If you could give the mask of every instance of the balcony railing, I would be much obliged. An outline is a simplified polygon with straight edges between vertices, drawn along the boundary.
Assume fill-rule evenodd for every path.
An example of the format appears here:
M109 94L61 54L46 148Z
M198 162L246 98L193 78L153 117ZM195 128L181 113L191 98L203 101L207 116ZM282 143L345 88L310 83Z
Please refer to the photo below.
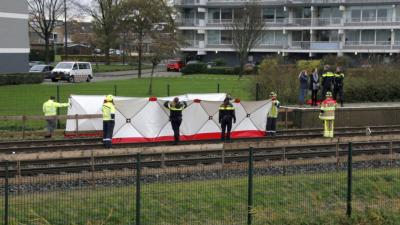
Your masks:
M392 17L377 17L375 18L346 18L345 21L345 25L353 25L360 26L358 25L367 26L369 25L374 26L384 25L388 26L395 25L400 25L400 18L396 18L395 20L392 20Z

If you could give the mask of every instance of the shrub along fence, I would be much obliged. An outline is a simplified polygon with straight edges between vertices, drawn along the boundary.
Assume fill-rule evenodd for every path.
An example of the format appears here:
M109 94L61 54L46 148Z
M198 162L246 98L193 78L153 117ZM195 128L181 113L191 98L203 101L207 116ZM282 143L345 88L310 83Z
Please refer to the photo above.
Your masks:
M3 85L9 85L28 84L33 84L42 83L44 79L44 74L38 73L40 74L27 74L21 73L23 74L0 74L0 86Z
M71 173L43 175L35 177L24 175L30 166L13 162L3 162L0 169L2 189L0 191L2 195L0 213L3 219L3 224L123 224L174 224L178 225L198 224L347 224L351 221L363 224L395 224L399 219L397 203L400 199L398 188L400 184L399 155L395 153L379 156L369 157L352 154L365 150L365 146L353 149L351 142L346 149L338 149L339 153L335 159L324 158L307 160L295 158L286 153L286 147L269 152L279 157L273 161L261 161L266 153L261 149L248 149L247 161L236 161L221 153L220 164L185 166L175 166L166 164L161 168L148 168L143 154L125 156L127 169L121 171L102 171L103 165L93 154L86 165L88 172L79 174ZM49 167L42 170L53 169Z

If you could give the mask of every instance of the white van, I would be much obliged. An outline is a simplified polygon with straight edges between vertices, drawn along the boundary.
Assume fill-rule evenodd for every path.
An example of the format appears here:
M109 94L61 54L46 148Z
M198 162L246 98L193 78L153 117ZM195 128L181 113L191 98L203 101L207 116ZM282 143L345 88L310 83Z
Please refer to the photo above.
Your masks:
M69 82L78 82L83 81L90 82L93 78L93 74L91 64L88 62L59 62L53 70L52 69L51 75L51 79L54 83L60 80L65 80Z

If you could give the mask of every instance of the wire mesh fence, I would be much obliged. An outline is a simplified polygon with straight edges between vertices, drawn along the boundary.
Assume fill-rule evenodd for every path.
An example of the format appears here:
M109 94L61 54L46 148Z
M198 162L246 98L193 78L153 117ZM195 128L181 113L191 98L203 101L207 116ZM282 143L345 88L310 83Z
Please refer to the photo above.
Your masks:
M122 170L110 170L106 163L100 159L81 164L86 166L83 172L55 173L45 172L53 166L37 167L27 164L25 169L43 169L43 174L35 176L18 172L22 167L13 161L1 166L2 182L0 205L0 212L5 224L170 224L258 224L343 224L349 217L364 224L383 224L398 221L398 216L400 197L400 156L389 142L372 147L376 154L365 154L367 146L359 144L340 152L336 157L308 158L289 156L284 148L274 150L268 153L283 156L265 161L265 149L250 149L246 155L231 154L221 155L221 163L206 164L192 163L182 164L176 163L159 167L145 165L140 155L127 156L124 161L128 166ZM72 164L63 164L63 168L73 169Z

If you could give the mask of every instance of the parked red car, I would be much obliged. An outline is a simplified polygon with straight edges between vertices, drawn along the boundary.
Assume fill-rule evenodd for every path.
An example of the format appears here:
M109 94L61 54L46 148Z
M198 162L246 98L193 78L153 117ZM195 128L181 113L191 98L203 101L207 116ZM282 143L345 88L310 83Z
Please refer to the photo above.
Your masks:
M179 72L184 65L182 61L180 60L170 60L167 65L167 71L175 71Z

